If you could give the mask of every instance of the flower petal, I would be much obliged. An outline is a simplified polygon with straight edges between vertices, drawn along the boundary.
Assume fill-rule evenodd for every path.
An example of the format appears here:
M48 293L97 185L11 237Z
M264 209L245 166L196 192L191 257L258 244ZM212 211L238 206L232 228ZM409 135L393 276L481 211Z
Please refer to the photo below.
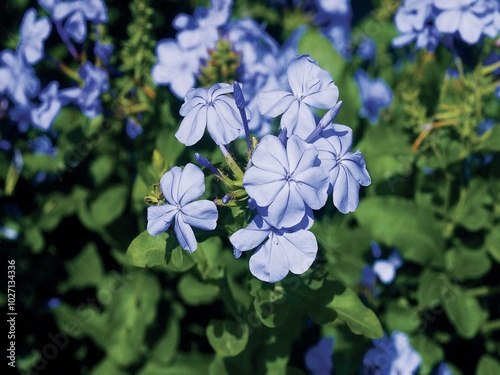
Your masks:
M179 183L182 172L182 168L176 166L164 174L160 180L160 187L164 197L166 198L167 202L173 205L179 205L178 198Z
M147 231L153 236L160 234L168 229L178 210L175 206L168 204L157 206L152 206L148 207L147 214L148 223L147 224Z
M188 163L184 168L179 178L178 189L176 198L176 202L183 207L187 204L198 198L205 193L205 177L201 169L192 163Z
M207 122L207 111L206 107L201 107L201 104L200 107L189 112L185 118L182 121L179 128L175 134L176 138L182 143L187 146L191 146L197 142L202 138Z
M338 170L338 175L333 184L333 201L336 208L341 212L345 214L355 211L359 203L359 184L349 172L349 170L340 164Z
M271 117L276 117L280 115L289 109L289 108L296 99L292 93L284 91L270 91L266 92L261 92L258 96L258 104L259 112L263 115Z
M216 222L218 217L218 212L215 203L211 201L207 200L199 200L188 204L181 209L182 215L185 222L186 223L196 228L204 230L214 230L216 226Z
M252 250L258 246L268 237L271 232L271 227L264 221L260 215L257 215L249 224L246 228L241 229L232 234L229 239L235 249L242 251Z
M175 233L179 243L184 250L188 250L191 254L196 250L197 246L197 242L193 231L191 227L184 220L184 216L181 214L176 216L174 228Z

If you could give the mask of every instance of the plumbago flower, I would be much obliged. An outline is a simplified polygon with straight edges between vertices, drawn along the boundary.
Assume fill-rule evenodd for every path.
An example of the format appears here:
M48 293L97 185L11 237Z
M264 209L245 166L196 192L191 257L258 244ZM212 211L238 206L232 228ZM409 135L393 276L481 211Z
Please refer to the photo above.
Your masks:
M235 257L239 258L242 252L257 248L250 258L249 267L252 274L262 281L273 283L280 281L287 275L289 271L295 274L301 274L308 270L314 261L317 253L318 246L314 234L308 230L313 222L307 216L295 227L287 229L278 229L272 226L261 216L257 214L246 228L242 228L231 235L230 240L234 248Z
M357 69L354 75L355 80L358 86L361 98L362 107L359 113L361 117L368 118L371 123L377 123L378 121L379 112L384 108L389 107L392 101L392 91L385 81L379 78L371 79L368 76L367 72L361 69Z
M317 344L308 349L305 355L305 363L306 367L310 370L313 375L327 375L331 374L333 369L332 350L334 343L334 337L325 337L320 340Z
M269 92L259 95L261 114L287 112L296 118L292 126L296 131L289 135L287 126L278 135L266 134L257 142L251 140L248 118L249 111L244 96L244 87L236 81L233 85L218 83L207 89L199 88L189 90L179 113L184 117L175 136L182 143L189 147L198 142L206 129L223 154L228 168L219 170L208 159L195 152L195 157L200 165L210 170L228 191L221 197L207 203L191 202L203 194L204 188L190 194L188 177L180 183L175 182L181 172L179 166L168 172L159 183L168 204L161 206L153 206L148 209L148 232L153 235L166 231L175 217L176 223L175 232L183 248L192 252L196 247L196 241L189 225L208 230L215 227L217 216L215 205L234 207L242 211L250 210L253 218L247 226L236 230L229 238L237 259L246 251L255 250L250 257L249 266L251 273L261 280L272 283L282 280L288 273L301 274L307 271L314 261L318 250L318 242L310 229L313 224L313 210L319 210L324 206L332 189L334 205L343 213L354 211L359 203L359 185L368 186L371 181L361 152L351 152L352 130L345 125L332 124L343 102L337 102L338 91L329 74L306 55L292 57L287 71L288 79L294 92ZM242 169L229 151L228 144L244 134L248 149L244 161L246 168ZM317 125L308 103L329 110ZM182 173L196 179L195 186L202 186L203 174L197 169L199 177L194 176L194 166L188 164ZM185 194L191 198L186 201L180 201ZM274 103L265 102L266 94ZM190 207L200 207L196 213ZM228 169L233 175L225 175ZM272 106L280 107L276 112Z
M44 42L48 37L51 31L52 25L47 17L41 17L37 20L37 14L35 8L30 8L24 15L20 28L20 41L18 48L26 60L30 64L35 64L43 58L44 54Z
M43 130L48 130L52 124L55 118L58 114L62 106L62 103L59 97L59 84L57 81L53 81L38 95L41 103L38 107L31 108L31 120L33 125Z
M190 163L188 163L183 170L179 167L175 167L164 174L160 181L160 188L168 204L156 206L150 206L148 209L148 220L147 231L152 235L157 235L167 230L175 219L174 231L181 247L186 250L193 252L197 249L197 242L191 226L204 230L215 230L218 213L214 202L206 200L193 201L205 193L204 173L196 166Z
M290 134L295 134L302 138L307 137L315 128L314 114L312 108L319 109L330 109L337 103L339 92L329 73L319 67L318 63L307 55L304 54L293 57L289 63L287 70L288 80L290 85L291 91L271 91L259 93L258 102L260 113L271 117L276 117L282 114L281 123L281 129L286 128Z
M185 117L181 123L179 128L175 135L178 140L187 146L190 146L196 143L202 138L206 127L210 135L216 144L221 145L226 145L237 138L243 128L242 118L233 98L225 95L234 91L233 85L223 83L219 83L207 89L199 88L189 90L186 95L185 102L181 107L180 114Z
M106 23L108 20L107 8L103 0L75 0L71 1L53 0L39 0L40 5L48 11L55 23L62 38L65 39L67 35L79 43L83 43L87 35L87 21L98 23ZM64 23L63 29L60 27Z
M411 346L407 335L400 331L394 331L390 337L386 336L380 339L372 340L375 347L367 351L363 359L363 374L394 375L410 375L416 373L422 361L420 354L415 351Z
M350 151L352 144L352 131L348 126L337 124L327 124L323 129L319 136L311 140L318 151L318 156L321 162L321 167L329 172L329 179L331 190L333 190L333 202L336 208L341 212L345 214L349 212L355 211L359 203L359 189L360 185L367 186L371 184L371 178L366 168L366 164L362 155L359 150L354 153Z
M243 186L250 197L254 199L258 207L257 211L264 217L269 224L276 228L289 228L301 222L310 209L319 209L326 203L329 178L329 174L325 169L319 166L318 152L314 146L306 142L295 135L283 142L277 137L272 135L265 135L253 153L251 160L252 165L245 173L243 180Z

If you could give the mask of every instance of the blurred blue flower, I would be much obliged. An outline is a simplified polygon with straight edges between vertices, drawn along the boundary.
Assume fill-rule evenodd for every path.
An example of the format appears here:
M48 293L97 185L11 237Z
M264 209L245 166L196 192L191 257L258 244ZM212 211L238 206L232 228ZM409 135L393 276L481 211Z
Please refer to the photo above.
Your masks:
M424 48L433 52L439 43L439 34L434 25L434 19L435 15L433 5L433 0L405 0L396 13L395 18L395 25L401 34L393 39L392 44L395 47L401 47L410 43L415 42L416 48L420 50Z
M379 78L373 79L373 80L369 78L367 72L361 69L357 69L354 76L356 82L360 93L362 107L360 111L360 117L368 118L371 123L377 123L380 110L389 107L392 101L392 91L385 81Z
M188 91L195 86L196 80L195 76L198 72L200 64L200 57L195 53L186 51L179 46L174 39L163 39L158 42L155 49L158 62L152 67L152 76L153 82L157 85L168 85L170 89L179 99L183 99Z
M242 119L239 111L233 98L226 95L233 92L233 86L225 83L219 83L212 86L208 89L202 88L191 89L186 95L184 104L181 106L180 113L184 117L175 135L178 140L187 146L190 146L198 142L202 137L206 127L215 144L222 145L226 145L238 137L243 129Z
M168 203L163 205L148 207L148 219L147 230L152 236L157 235L167 230L175 218L174 231L179 243L182 248L191 252L195 251L197 247L197 242L191 226L204 230L215 230L218 213L214 202L207 200L203 200L193 201L203 195L205 191L204 175L200 168L189 162L183 170L179 167L174 167L163 175L160 181L160 187L164 197Z
M44 42L50 34L52 27L51 23L47 17L40 17L37 21L37 13L34 8L30 8L24 15L20 28L20 41L18 48L21 53L29 64L35 64L43 58L44 54Z
M0 237L6 238L7 239L13 241L17 240L19 237L19 231L11 227L5 226L0 226Z
M37 154L43 154L51 156L56 156L57 152L57 147L54 147L50 138L46 135L41 135L30 141L29 146L30 150L36 155Z
M114 48L113 44L109 43L103 43L99 40L97 40L95 45L94 48L94 52L97 57L101 60L104 66L109 66L110 62L110 59L113 53L114 49Z
M309 210L321 208L326 203L329 180L328 172L323 168L319 166L318 152L313 145L307 143L294 134L283 144L277 136L268 135L263 137L254 152L251 159L251 167L246 170L243 180L243 185L249 196L255 200L258 206L257 210L272 227L279 228L289 228L301 222Z
M139 122L132 118L127 118L126 123L126 132L129 137L129 138L134 139L139 135L143 133L143 128Z
M12 51L7 49L0 52L0 94L6 94L17 106L26 106L30 103L30 98L34 97L38 92L40 87L40 83L32 67L26 63L24 58L21 54L19 48L15 53Z
M72 102L79 106L80 109L85 116L89 118L94 118L102 112L102 107L100 99L100 95L109 89L108 75L106 70L95 66L91 62L87 61L79 68L79 75L84 81L84 87L76 87L64 89L59 92L59 97L63 104Z
M333 369L332 350L334 343L334 337L325 337L320 340L317 344L308 349L305 355L305 364L308 369L312 375L331 375Z
M225 25L229 18L232 5L232 0L211 0L212 7L208 8L200 6L196 7L193 16L187 14L181 13L176 16L172 23L173 27L178 31L176 38L178 45L185 50L196 50L196 54L201 58L207 58L209 48L212 48L219 39L219 28Z
M415 351L411 346L407 335L400 331L394 331L389 338L386 334L383 338L372 340L375 347L369 350L365 355L363 359L363 374L392 375L410 375L416 373L422 361L420 354Z
M489 7L485 4L489 1L465 0L454 1L444 0L434 0L434 6L440 10L436 17L435 22L437 30L443 33L448 34L458 33L463 41L469 44L474 44L478 42L482 35L485 26L488 21L486 17L491 16Z
M350 44L350 37L352 13L351 4L351 0L339 0L335 1L329 0L315 0L318 10L314 20L316 24L322 26L321 31L332 43L335 48L343 58L348 59L351 57Z
M360 151L350 152L352 141L352 131L348 126L337 124L330 124L323 128L321 136L314 140L314 146L318 150L322 168L329 172L329 181L330 185L333 190L333 202L336 208L341 212L345 214L349 212L355 211L359 203L359 189L360 185L367 186L371 184L371 178L366 168L366 164Z
M53 81L38 95L41 102L40 106L31 108L31 120L33 125L45 131L48 130L59 113L62 105L59 95L59 84L57 81Z
M87 21L98 23L106 23L108 20L108 14L106 6L103 0L74 0L70 1L56 0L39 0L39 4L50 13L53 20L60 25L64 23L64 32L78 43L83 43L87 35ZM60 34L62 30L58 28ZM64 39L66 37L61 35Z
M327 71L320 68L317 62L308 55L303 54L296 56L290 60L287 70L288 79L291 91L265 91L260 93L258 99L258 103L261 114L272 117L276 117L283 113L280 124L282 129L286 128L289 134L295 134L304 139L313 131L316 126L313 109L330 109L337 103L339 92L337 87L334 83L331 76Z
M432 375L453 375L447 364L443 362L438 365L432 373Z
M266 282L275 283L285 278L289 271L295 274L301 274L307 271L315 259L317 251L317 242L314 234L308 230L312 224L312 220L306 216L297 226L288 230L277 229L269 224L262 216L257 215L246 228L240 229L231 235L230 240L234 248L235 257L239 257L242 252L257 248L250 258L249 267L252 274L259 279Z
M403 261L398 251L394 249L390 256L386 260L380 259L376 260L373 265L373 270L378 277L382 283L387 284L391 283L394 279L396 275L396 270L401 267Z
M357 55L363 60L372 60L375 58L377 50L377 46L374 40L368 37L366 37L361 40L357 50Z

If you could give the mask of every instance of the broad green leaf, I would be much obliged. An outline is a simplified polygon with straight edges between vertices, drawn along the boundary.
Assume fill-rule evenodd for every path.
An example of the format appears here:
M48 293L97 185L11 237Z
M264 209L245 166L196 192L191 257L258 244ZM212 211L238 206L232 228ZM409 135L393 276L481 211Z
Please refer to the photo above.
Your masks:
M279 293L275 290L269 289L259 289L251 294L255 295L254 303L253 304L258 317L263 322L265 326L272 328L283 325L287 323L290 310L290 303L287 299L285 293Z
M321 68L328 71L332 76L334 82L340 79L345 66L346 62L337 52L330 41L325 37L322 34L318 29L308 29L301 38L298 48L299 53L305 53L310 55L315 60L316 60Z
M500 263L500 226L496 226L492 228L492 230L487 234L486 239L486 246L487 250L492 257L496 260L496 262Z
M213 358L213 355L199 354L201 353L193 352L187 353L179 352L176 357L173 363L166 366L163 364L158 364L152 361L148 361L142 368L135 373L138 375L204 375L208 374L208 368L210 363Z
M444 358L444 352L441 346L424 334L420 334L414 337L411 337L411 344L417 353L421 354L422 360L419 373L424 374L431 374L434 367L441 362Z
M206 329L206 335L210 344L216 353L223 356L236 356L244 350L247 344L249 336L249 327L245 324L239 324L233 321L227 320L218 320L212 319Z
M165 332L155 344L152 350L150 358L154 362L165 366L174 361L178 353L178 347L180 342L181 330L180 320L185 316L185 311L182 305L177 302L175 302L170 305L172 313L169 316L169 320Z
M121 215L127 205L129 199L127 186L122 185L118 185L111 187L99 194L97 198L90 203L89 210L91 216L97 226L105 226L111 223Z
M105 349L106 353L118 363L125 366L135 363L145 354L144 343L149 326L155 321L157 313L157 304L160 298L160 286L156 277L141 270L137 272L131 273L117 283L116 276L111 274L106 277L110 280L102 284L97 295L101 303L105 307L106 329L109 342Z
M484 321L485 316L477 299L464 293L458 287L452 287L450 297L444 300L444 307L446 314L460 336L466 339L470 339L476 336L480 328Z
M481 138L481 142L477 146L476 150L486 152L496 152L500 151L500 124L495 124L490 131L486 132Z
M473 231L478 231L483 228L488 227L491 221L491 210L485 206L491 204L493 200L489 193L488 185L484 183L483 180L475 178L470 183L468 189L463 191L455 209L455 220L468 230Z
M440 267L444 265L444 258L442 253L443 243L440 227L431 210L417 205L412 201L403 198L382 196L380 197L368 197L361 201L357 210L354 214L362 226L370 228L372 232L374 240L389 246L394 246L400 249L405 259L422 265L429 264Z
M34 253L40 253L43 249L45 245L45 240L43 234L37 226L31 224L24 232L24 235L23 239L27 246L29 246Z
M419 328L420 323L417 312L408 302L405 298L400 298L400 299L388 302L385 308L384 321L388 331L392 332L393 331L398 330L406 332L412 332Z
M353 333L363 335L373 339L383 337L383 330L380 322L374 312L365 306L354 291L346 287L341 293L336 292L334 298L327 306L331 308L338 314L338 318L346 323Z
M179 294L183 301L188 305L193 306L208 305L215 301L218 297L220 292L218 287L208 282L201 282L191 274L189 273L182 276L177 286Z
M74 194L70 195L66 195L56 192L47 197L43 205L37 224L42 231L51 231L55 229L63 218L74 213L76 209L78 198Z
M100 186L107 181L114 171L115 163L114 159L109 155L103 155L92 161L90 168L90 173L92 177L95 186Z
M455 280L478 279L488 273L491 268L491 261L487 254L486 250L476 250L478 251L467 250L463 248L457 248L447 252L445 256L447 272L450 278Z
M482 355L478 363L476 370L475 375L493 375L500 374L500 362L492 356L487 354L483 354L485 355Z
M420 309L426 309L433 308L442 304L444 299L453 298L453 292L456 290L448 280L443 276L431 271L424 271L420 278L419 285L417 292L417 298Z
M131 265L139 267L151 267L157 265L161 265L165 264L165 261L167 249L167 241L168 235L167 233L163 233L156 236L152 236L146 231L144 231L135 238L130 244L127 250L127 258Z
M104 275L104 268L96 246L93 242L89 242L78 254L76 257L65 263L65 267L69 276L69 279L59 285L60 292L63 293L73 288L80 289L87 287L96 287L101 282Z
M117 364L108 357L103 358L96 366L92 368L90 375L127 375L127 371L123 368Z

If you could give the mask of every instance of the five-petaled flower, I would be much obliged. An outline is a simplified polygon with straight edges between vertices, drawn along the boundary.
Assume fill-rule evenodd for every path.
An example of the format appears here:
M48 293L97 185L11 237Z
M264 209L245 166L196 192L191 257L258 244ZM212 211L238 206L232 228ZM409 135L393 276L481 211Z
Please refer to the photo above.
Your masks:
M218 213L214 202L206 200L193 201L203 195L205 191L204 176L203 172L195 165L188 163L183 170L179 167L174 167L163 175L160 181L160 185L163 195L168 203L157 206L150 206L148 209L148 218L147 231L152 235L157 235L167 230L175 219L174 231L179 243L182 248L191 252L195 251L197 247L197 242L192 227L204 230L215 230Z
M246 170L243 180L243 185L249 196L254 199L258 206L257 210L265 218L268 223L276 228L289 228L299 223L311 209L319 209L326 203L329 180L329 174L325 169L319 166L318 152L314 146L306 142L294 134L283 143L278 137L271 135L265 135L253 153L251 160L252 166Z
M286 129L291 134L295 134L303 138L307 137L315 127L313 108L320 109L330 109L337 103L339 92L337 87L334 83L331 76L327 71L320 68L315 60L308 55L298 55L291 59L287 69L287 74L291 92L287 91L265 91L259 94L258 99L259 110L263 115L274 117L283 114L281 121L281 128Z

